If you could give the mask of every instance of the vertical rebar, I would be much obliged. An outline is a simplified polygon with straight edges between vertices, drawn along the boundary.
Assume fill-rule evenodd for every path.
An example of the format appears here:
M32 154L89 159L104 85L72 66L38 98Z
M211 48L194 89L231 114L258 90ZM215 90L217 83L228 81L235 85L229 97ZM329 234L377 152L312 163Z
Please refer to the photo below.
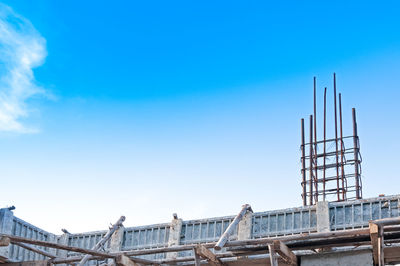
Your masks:
M310 115L310 128L309 133L310 137L310 141L309 146L310 144L309 153L309 165L310 163L309 172L309 177L310 181L309 186L309 191L310 195L309 200L309 205L313 205L313 117L314 116Z
M318 159L317 144L318 146L317 139L317 124L316 105L316 77L314 77L314 150L315 162L314 160L315 168L315 184L314 182L315 188L315 196L316 194L315 202L319 201L318 200Z
M337 189L337 200L340 201L340 197L339 186L340 188L339 181L339 177L338 158L338 141L337 122L337 112L336 93L336 75L334 72L333 76L334 86L334 116L335 122L334 120L335 126L335 136L336 154L335 153L336 160L336 171Z
M326 196L326 95L327 89L325 86L324 93L324 120L323 139L324 137L323 142L323 199L325 202Z
M341 166L341 173L342 191L342 196L343 200L346 200L347 197L346 196L347 189L345 187L345 182L344 163L344 148L343 137L342 118L342 114L341 97L341 93L339 93L339 118L340 126L339 124L340 130L340 148Z
M306 173L305 150L305 143L304 120L302 117L301 122L301 162L302 166L301 170L302 178L302 188L303 192L302 194L303 202L303 206L307 206L307 202L306 197L307 199L306 192Z
M359 151L358 138L357 127L356 116L356 112L355 108L352 108L353 129L353 138L354 152L354 156L355 176L356 196L357 200L361 198L360 192L359 175L359 168L358 164L359 162L358 155Z

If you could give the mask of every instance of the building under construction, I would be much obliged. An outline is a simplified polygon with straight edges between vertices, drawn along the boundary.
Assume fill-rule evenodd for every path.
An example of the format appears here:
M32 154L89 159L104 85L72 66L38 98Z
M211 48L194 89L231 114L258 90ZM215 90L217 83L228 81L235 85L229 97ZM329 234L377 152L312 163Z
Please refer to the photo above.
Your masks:
M333 83L333 112L334 116L333 137L327 132L327 88L324 88L324 105L322 134L318 132L316 105L317 85L314 77L314 107L309 119L309 126L306 130L304 119L301 119L301 184L302 206L288 209L254 212L249 204L242 205L237 215L196 220L182 220L175 213L170 223L133 227L123 227L124 217L120 217L112 227L107 230L73 234L64 229L61 235L52 234L13 215L13 207L0 209L0 262L5 266L41 266L53 264L72 265L114 265L123 266L146 265L273 265L300 265L304 266L323 265L384 265L400 263L400 195L363 198L362 192L360 143L357 130L356 111L352 108L352 135L343 135L341 94L336 94L336 78L334 74Z

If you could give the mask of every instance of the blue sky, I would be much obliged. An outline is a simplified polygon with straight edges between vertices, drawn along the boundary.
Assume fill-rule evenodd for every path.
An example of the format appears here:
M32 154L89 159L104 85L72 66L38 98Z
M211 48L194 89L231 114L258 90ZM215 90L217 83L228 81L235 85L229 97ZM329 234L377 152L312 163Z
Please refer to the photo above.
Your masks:
M399 87L400 75L400 23L398 2L338 1L329 4L318 1L253 2L247 3L236 1L167 2L159 1L3 1L1 22L4 29L17 27L14 35L0 34L2 90L6 92L0 99L0 176L3 189L0 198L0 206L15 205L17 216L56 233L65 227L72 232L102 229L123 214L127 216L126 226L170 221L173 211L184 219L235 214L245 202L251 204L256 211L301 206L300 167L300 119L312 113L312 78L317 75L319 97L325 85L331 93L333 71L338 75L338 90L343 93L344 134L351 134L351 107L357 108L363 167L364 197L372 197L381 194L397 194L400 183L397 172L400 145L397 140L400 127ZM15 60L24 50L32 61ZM17 69L27 80L13 79Z

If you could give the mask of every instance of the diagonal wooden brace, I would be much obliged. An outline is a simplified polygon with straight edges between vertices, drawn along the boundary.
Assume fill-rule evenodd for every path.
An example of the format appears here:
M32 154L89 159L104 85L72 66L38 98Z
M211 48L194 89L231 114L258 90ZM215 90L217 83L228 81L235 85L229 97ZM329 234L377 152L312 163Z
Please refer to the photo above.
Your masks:
M120 228L125 220L125 216L121 216L117 222L112 226L106 234L92 249L92 250L96 251L103 247L105 243L109 240L116 230ZM79 263L78 266L82 266L89 260L90 256L91 255L85 255Z
M282 241L276 240L274 240L273 243L274 250L278 253L287 264L292 265L294 266L298 264L296 255L288 248L286 244L285 245Z
M215 266L222 266L223 264L216 256L212 251L203 246L199 244L194 248L195 254L196 254L201 257L208 260L207 261L212 265ZM196 259L196 255L195 256Z

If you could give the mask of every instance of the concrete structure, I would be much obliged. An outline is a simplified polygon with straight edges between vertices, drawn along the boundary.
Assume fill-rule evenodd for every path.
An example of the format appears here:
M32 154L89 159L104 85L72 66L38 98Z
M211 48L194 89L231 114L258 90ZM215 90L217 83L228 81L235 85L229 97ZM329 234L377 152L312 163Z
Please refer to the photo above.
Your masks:
M394 217L400 217L400 195L331 203L319 201L318 205L262 212L247 212L230 238L230 241L294 235L305 233L337 231L359 228L368 228L370 220ZM176 217L169 223L149 225L145 226L120 228L113 236L106 246L109 251L118 251L152 249L191 244L203 244L217 241L233 220L235 216L226 216L196 220L183 220ZM11 210L5 209L0 209L0 233L57 243L75 247L90 249L105 235L107 231L98 231L76 234L55 235L28 223L14 216ZM296 253L300 260L301 265L369 265L367 264L346 264L356 260L360 262L368 261L372 263L371 248L362 251L354 250L350 252L344 249L339 252L316 254L304 254ZM36 261L45 260L44 256L12 244L7 247L0 247L0 258L4 261L13 262ZM193 256L193 251L174 252L139 256L142 258L155 260L177 258L188 256ZM226 265L269 265L269 254L262 254L250 263L241 264L237 261L224 260ZM76 255L76 253L44 248L47 251L63 257ZM226 252L225 248L220 252Z
M301 265L304 266L322 266L320 265L329 266L343 266L347 265L356 266L373 266L372 253L370 250L362 250L358 251L343 251L339 253L335 252L320 254L306 255L301 257Z

